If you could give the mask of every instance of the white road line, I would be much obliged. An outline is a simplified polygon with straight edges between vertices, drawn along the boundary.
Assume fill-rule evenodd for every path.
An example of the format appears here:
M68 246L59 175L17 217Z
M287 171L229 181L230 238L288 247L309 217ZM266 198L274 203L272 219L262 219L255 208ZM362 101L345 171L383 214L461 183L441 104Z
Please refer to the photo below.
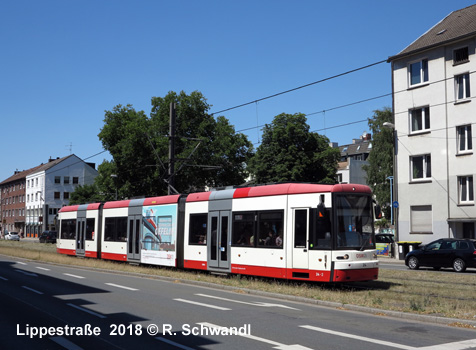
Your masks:
M66 304L68 305L79 310L86 312L90 314L98 317L103 319L107 317L105 316L100 314L87 309L81 307L73 304L71 303Z
M447 349L456 350L462 350L476 347L476 339L470 339L468 340L458 342L450 343L449 343L437 345L425 347L417 348L415 349L422 350L449 350Z
M67 339L63 337L50 337L49 339L62 346L66 349L69 350L83 350L82 348L73 343Z
M155 338L155 339L163 342L178 348L185 350L194 350L196 349L192 348L186 346L172 341L164 338L158 337Z
M38 269L46 271L50 271L50 269L42 267L35 267Z
M115 287L124 289L133 291L137 291L138 289L133 288L125 286L115 284L111 283L104 283L107 285Z
M25 275L36 277L38 276L37 274L21 270L17 270L17 269L14 271L21 273Z
M406 350L414 350L415 347L381 340L374 339L346 333L321 328L307 325L303 325L299 327L319 332L335 335L362 341L369 342L377 344Z
M8 279L0 276L0 278L1 280L8 281Z
M284 305L278 304L259 302L247 302L236 300L209 295L203 294L196 294L194 295L220 300L237 303L255 306L266 307L277 307L284 308L301 311L301 310Z
M221 307L213 305L201 303L193 301L182 299L174 299L174 300L186 303L202 306L206 307L220 310L224 311L228 311L232 310L232 309Z
M67 273L63 273L63 275L72 277L80 279L82 279L86 277L71 274Z
M22 288L23 288L38 294L40 295L44 294L44 293L28 287L26 286L22 286Z
M17 261L16 263L23 265L27 265L27 263Z
M311 350L313 349L298 344L290 345L283 344L275 341L255 336L246 334L236 334L239 336L253 340L269 344L273 346L273 349L282 350ZM219 328L217 329L224 328L224 327L205 322L202 322L197 324L210 328Z

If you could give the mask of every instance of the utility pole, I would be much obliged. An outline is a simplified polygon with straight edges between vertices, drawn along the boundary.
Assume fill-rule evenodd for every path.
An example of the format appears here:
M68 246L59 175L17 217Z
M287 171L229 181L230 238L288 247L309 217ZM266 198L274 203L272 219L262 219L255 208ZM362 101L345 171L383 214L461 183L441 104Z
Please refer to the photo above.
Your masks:
M168 179L168 195L172 194L172 188L174 188L174 180L175 164L174 160L175 156L175 136L176 116L175 103L171 101L170 106L170 113L169 136L169 156Z

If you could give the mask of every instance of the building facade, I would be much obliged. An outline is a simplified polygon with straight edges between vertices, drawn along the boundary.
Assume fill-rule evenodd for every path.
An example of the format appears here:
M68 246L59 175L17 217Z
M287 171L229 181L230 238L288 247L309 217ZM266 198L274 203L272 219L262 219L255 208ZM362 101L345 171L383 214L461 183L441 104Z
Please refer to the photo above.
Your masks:
M73 154L63 158L51 159L46 163L25 171L15 171L14 175L0 183L0 226L2 234L6 232L17 232L24 237L37 237L43 230L54 230L56 225L56 213L64 206L69 204L69 197L78 185L92 184L97 174L94 163L87 163Z
M73 154L63 158L49 159L48 163L42 165L37 168L26 176L26 187L25 194L26 198L25 207L25 232L27 237L37 237L43 230L55 230L56 224L56 216L59 210L64 206L69 204L69 197L78 185L92 184L97 174L94 164L87 163Z
M476 157L473 152L473 131L476 120L476 103L473 98L476 87L474 72L476 71L476 5L451 13L401 52L388 60L392 66L392 81L395 136L395 155L396 159L395 174L396 194L399 205L397 219L398 238L402 241L420 241L427 243L438 238L451 237L475 238L476 209L475 205L473 180L476 172Z
M338 146L342 157L338 163L337 176L337 183L354 183L367 185L367 174L361 167L368 164L367 159L372 148L371 138L371 134L366 132L358 139L353 139L352 144Z

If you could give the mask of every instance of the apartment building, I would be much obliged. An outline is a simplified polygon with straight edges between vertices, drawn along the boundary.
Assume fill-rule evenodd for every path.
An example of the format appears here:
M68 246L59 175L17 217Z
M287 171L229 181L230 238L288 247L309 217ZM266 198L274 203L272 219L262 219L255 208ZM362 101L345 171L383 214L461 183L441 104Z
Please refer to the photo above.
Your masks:
M25 171L15 171L14 175L0 183L1 202L1 226L2 232L9 231L16 231L27 237L37 237L44 230L54 230L56 225L56 213L64 206L69 204L69 197L78 185L92 184L97 174L94 163L86 163L74 154L62 158L50 159L45 163Z
M475 205L473 180L476 172L476 157L473 152L473 131L476 120L476 102L473 97L476 90L476 82L474 73L476 69L476 4L451 13L408 46L404 50L388 59L392 67L392 79L396 162L395 173L396 193L399 206L397 213L397 224L398 236L401 241L421 241L425 243L442 237L456 237L475 238L476 209Z

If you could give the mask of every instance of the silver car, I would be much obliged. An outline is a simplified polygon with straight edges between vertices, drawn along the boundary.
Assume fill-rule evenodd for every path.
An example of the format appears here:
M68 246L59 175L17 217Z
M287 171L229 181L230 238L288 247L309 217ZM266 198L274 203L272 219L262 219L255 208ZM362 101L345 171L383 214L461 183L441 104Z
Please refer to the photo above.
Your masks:
M5 234L5 240L7 240L20 241L20 237L18 233L19 232L9 232Z

